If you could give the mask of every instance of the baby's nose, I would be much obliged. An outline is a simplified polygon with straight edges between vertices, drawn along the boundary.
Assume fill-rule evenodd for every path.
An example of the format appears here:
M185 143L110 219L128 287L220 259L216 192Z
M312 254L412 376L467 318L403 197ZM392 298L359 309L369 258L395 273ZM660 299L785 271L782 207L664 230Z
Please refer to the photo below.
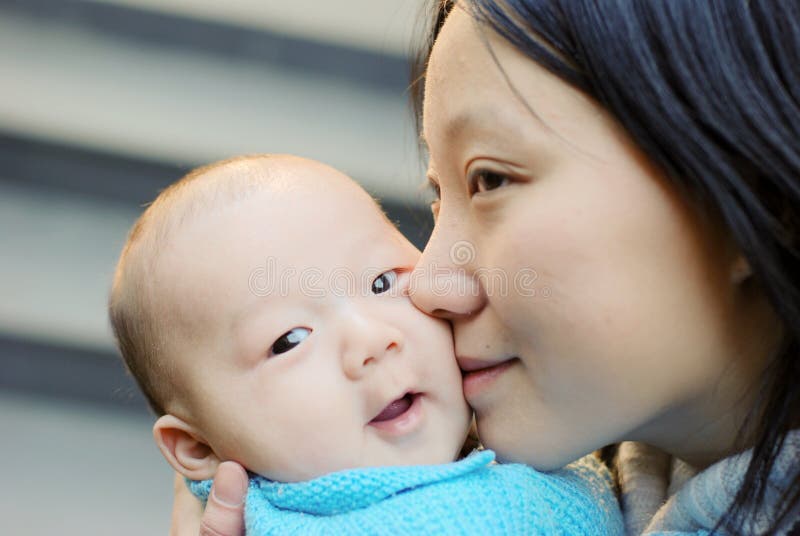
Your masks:
M356 380L361 378L388 355L402 351L403 341L402 334L399 329L383 321L356 317L351 317L348 321L349 326L346 332L342 352L342 361L344 373L349 379Z

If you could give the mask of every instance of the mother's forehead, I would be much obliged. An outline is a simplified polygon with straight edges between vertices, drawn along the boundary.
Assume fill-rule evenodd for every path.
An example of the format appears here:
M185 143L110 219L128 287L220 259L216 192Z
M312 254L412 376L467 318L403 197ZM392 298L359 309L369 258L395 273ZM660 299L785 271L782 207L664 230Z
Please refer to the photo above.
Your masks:
M497 107L491 98L497 98L499 89L506 97L514 97L514 89L508 82L505 67L509 57L520 55L513 46L487 26L479 23L462 9L455 9L446 21L433 47L426 70L423 106L423 143L428 133L424 131L431 112L436 114L438 124L447 126L444 134L451 135L472 124L488 124L493 120Z
M468 13L463 9L454 9L445 22L431 50L425 76L426 82L438 80L446 75L438 70L441 66L455 67L462 65L488 64L492 62L491 55L486 45L487 40L496 36L495 32L490 28L476 21L473 16ZM457 70L447 73L447 80L454 74L458 74Z
M433 49L425 80L421 141L428 149L446 147L449 151L457 148L460 141L467 141L472 145L482 140L519 137L533 143L563 143L573 151L584 144L586 137L600 127L616 128L606 111L592 99L537 63L485 24L476 22L473 17L462 9L457 9L448 17Z

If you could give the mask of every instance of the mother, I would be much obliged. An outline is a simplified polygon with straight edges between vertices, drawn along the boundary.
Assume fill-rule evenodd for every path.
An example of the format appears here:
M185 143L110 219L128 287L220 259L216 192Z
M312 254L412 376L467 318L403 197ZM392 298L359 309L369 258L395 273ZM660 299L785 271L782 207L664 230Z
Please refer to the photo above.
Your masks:
M430 156L429 179L438 199L432 205L437 224L421 260L413 299L422 310L451 320L467 398L475 410L481 439L503 458L550 470L606 445L628 440L645 442L702 471L653 516L661 497L656 488L640 486L635 469L667 479L668 466L651 456L648 464L625 464L641 450L629 445L619 450L622 491L631 531L717 529L748 534L787 531L800 515L800 227L800 76L800 11L793 2L729 1L468 0L437 3L429 47L423 52L422 130ZM220 501L211 501L203 521L209 534L238 534L241 514L235 506L244 488L244 475L236 464L223 464L216 483ZM192 515L182 503L175 516Z

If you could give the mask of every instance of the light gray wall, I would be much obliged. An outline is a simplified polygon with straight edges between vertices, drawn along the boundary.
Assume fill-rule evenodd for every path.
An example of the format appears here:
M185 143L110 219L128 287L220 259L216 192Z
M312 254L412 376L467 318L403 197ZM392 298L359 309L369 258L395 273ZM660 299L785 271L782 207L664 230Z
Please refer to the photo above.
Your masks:
M47 15L48 6L81 5L77 0L0 1L0 136L46 142L57 146L182 166L249 152L290 152L321 159L354 176L376 195L416 208L423 204L418 186L423 175L403 89L244 58L227 57L111 33L84 21ZM4 534L128 535L166 534L171 506L171 472L151 441L152 417L114 407L9 390L0 376L0 458L5 461L0 498L0 531ZM0 175L0 335L46 344L50 357L104 355L91 361L117 367L104 305L113 267L128 228L142 209L132 200L103 198L64 188L45 186L27 169L5 166ZM99 4L132 6L285 34L299 39L397 55L405 52L420 1L339 0L335 2L268 0L105 0ZM0 354L0 375L7 363L25 363L24 374L50 375L46 385L80 381L73 369L43 366L15 346L13 359ZM12 6L36 6L28 13Z

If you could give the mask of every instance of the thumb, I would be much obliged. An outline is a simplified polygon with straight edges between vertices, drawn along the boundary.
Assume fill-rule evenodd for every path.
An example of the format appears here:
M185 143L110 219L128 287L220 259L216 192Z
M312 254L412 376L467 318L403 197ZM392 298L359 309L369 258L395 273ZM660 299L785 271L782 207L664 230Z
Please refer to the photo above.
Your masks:
M244 503L248 485L248 477L243 467L235 462L222 462L218 468L201 522L200 531L200 536L240 536L244 534Z

